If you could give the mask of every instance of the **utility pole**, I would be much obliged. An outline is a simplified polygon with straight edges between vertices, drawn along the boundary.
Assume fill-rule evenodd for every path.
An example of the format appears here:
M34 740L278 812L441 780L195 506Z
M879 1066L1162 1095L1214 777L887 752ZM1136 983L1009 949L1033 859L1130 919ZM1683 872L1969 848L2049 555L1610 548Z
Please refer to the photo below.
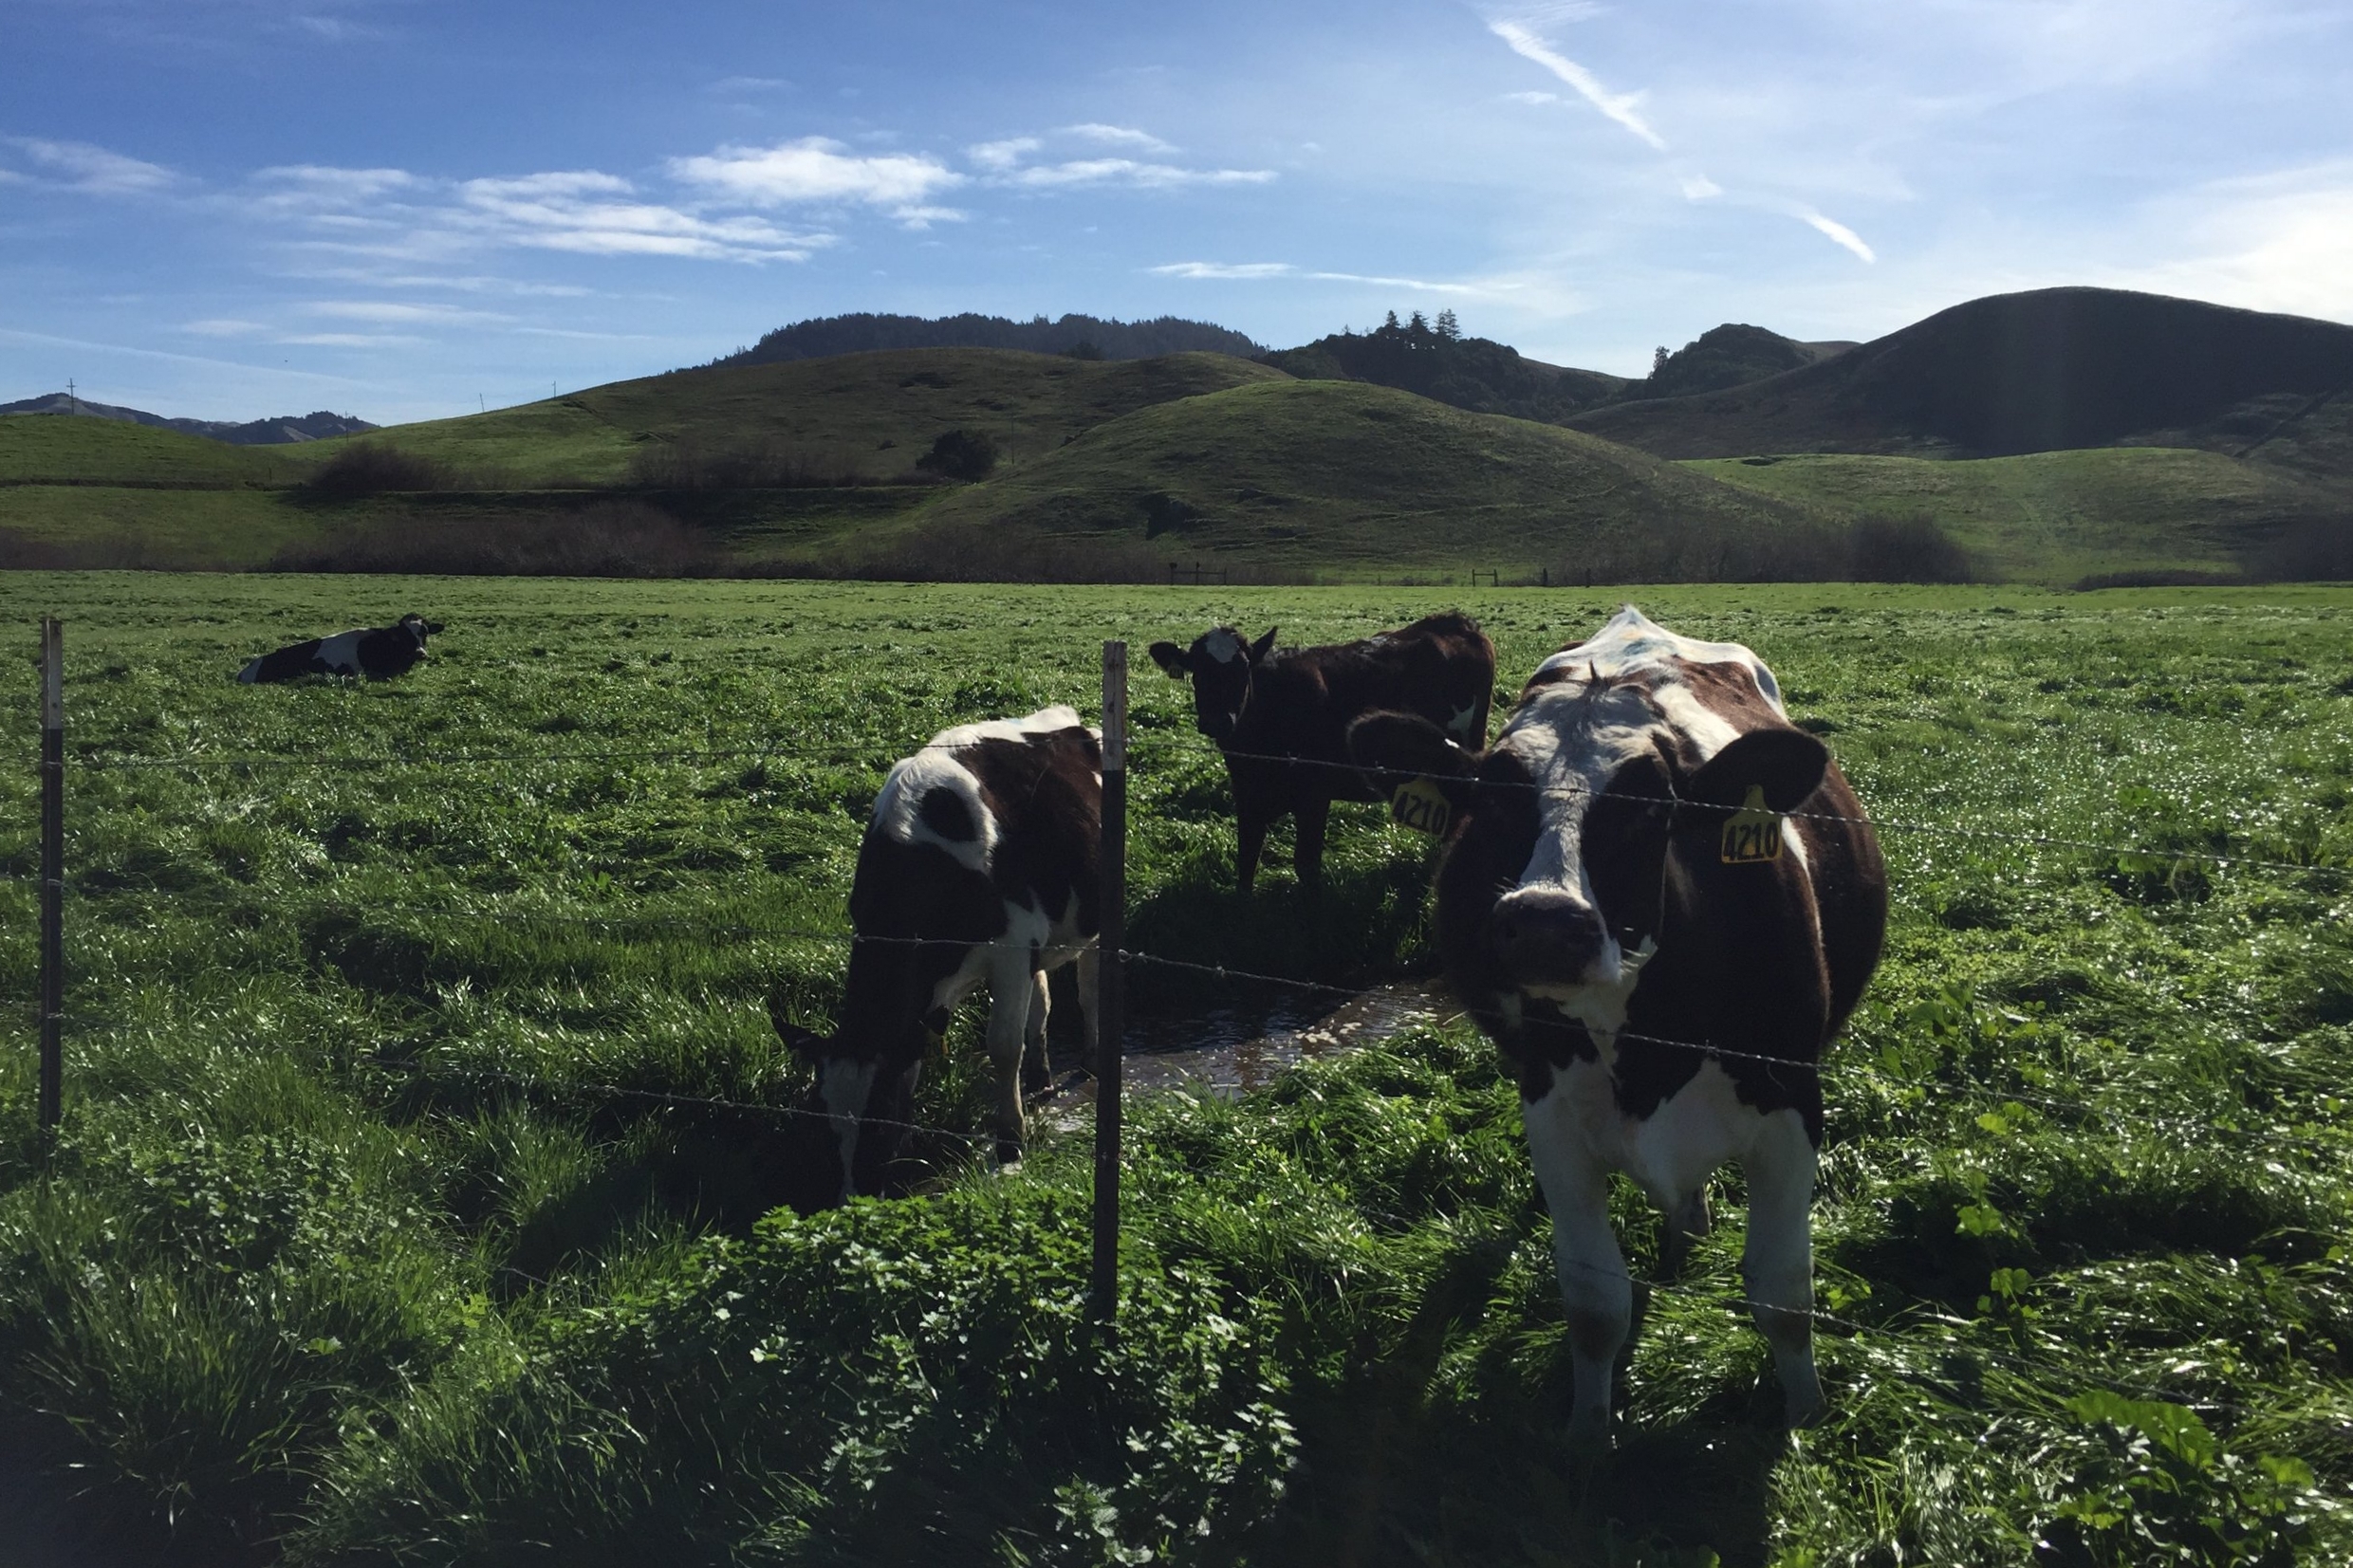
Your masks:
M75 380L69 377L69 412L78 414L78 402L77 388Z

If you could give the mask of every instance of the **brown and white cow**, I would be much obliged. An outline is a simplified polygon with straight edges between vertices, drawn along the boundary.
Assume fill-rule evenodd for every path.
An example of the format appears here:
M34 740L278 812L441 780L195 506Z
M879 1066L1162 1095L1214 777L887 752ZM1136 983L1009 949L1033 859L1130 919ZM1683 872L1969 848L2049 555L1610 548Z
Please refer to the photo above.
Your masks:
M1749 648L1676 636L1628 606L1592 636L1547 658L1533 674L1492 748L1474 753L1420 718L1374 714L1351 729L1352 751L1367 767L1434 779L1456 811L1436 888L1436 940L1453 987L1518 1073L1526 1134L1552 1220L1575 1374L1571 1435L1589 1445L1608 1440L1612 1368L1630 1326L1632 1285L1608 1217L1609 1173L1625 1171L1668 1216L1670 1268L1707 1227L1705 1185L1717 1166L1738 1161L1747 1176L1750 1213L1743 1265L1750 1303L1770 1345L1792 1425L1817 1416L1823 1399L1812 1358L1809 1210L1824 1114L1817 1061L1858 1001L1881 953L1886 914L1885 864L1855 796L1819 740L1788 724L1774 676Z
M1494 647L1471 617L1449 611L1355 642L1277 650L1273 628L1252 644L1231 627L1220 626L1197 637L1187 650L1166 640L1151 645L1151 655L1172 678L1193 680L1197 729L1223 750L1235 802L1238 833L1237 886L1250 892L1268 829L1286 813L1295 818L1294 870L1303 887L1320 881L1327 812L1332 800L1386 800L1348 766L1348 724L1370 711L1392 710L1421 715L1461 743L1483 742L1493 691Z
M1018 719L966 725L943 731L919 752L894 765L873 809L860 850L849 904L854 932L837 1030L822 1038L770 1009L779 1035L816 1067L816 1102L831 1119L840 1146L843 1197L879 1190L883 1171L902 1146L923 1055L944 1033L955 1007L983 980L991 991L986 1040L996 1076L995 1129L1000 1161L1018 1159L1023 1134L1022 1068L1027 1055L1036 1081L1045 1077L1049 970L1076 962L1090 1053L1099 901L1098 860L1102 802L1100 734L1065 706Z

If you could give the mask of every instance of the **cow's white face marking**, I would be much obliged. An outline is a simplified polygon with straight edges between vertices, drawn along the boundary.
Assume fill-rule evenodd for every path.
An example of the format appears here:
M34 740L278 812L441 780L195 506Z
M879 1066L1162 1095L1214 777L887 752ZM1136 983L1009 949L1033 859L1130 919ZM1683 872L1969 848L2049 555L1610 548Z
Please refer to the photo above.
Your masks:
M1673 732L1703 762L1737 737L1733 725L1700 702L1683 676L1684 661L1734 664L1747 669L1774 710L1780 711L1779 686L1755 654L1739 644L1700 642L1659 628L1629 604L1588 640L1546 659L1535 674L1551 678L1515 710L1495 746L1517 759L1539 788L1539 830L1533 851L1507 902L1523 889L1548 896L1566 895L1589 910L1599 907L1582 855L1584 820L1597 795L1628 762L1653 751L1656 739ZM1620 1029L1650 948L1629 955L1604 921L1604 939L1579 984L1530 988L1598 1033Z
M1223 664L1230 663L1244 655L1245 644L1237 634L1220 627L1206 635L1203 645L1203 652L1217 663Z
M1458 742L1468 742L1471 738L1478 706L1474 702L1454 710L1445 727Z
M363 632L355 629L321 640L316 659L329 672L357 675L361 673L358 650Z

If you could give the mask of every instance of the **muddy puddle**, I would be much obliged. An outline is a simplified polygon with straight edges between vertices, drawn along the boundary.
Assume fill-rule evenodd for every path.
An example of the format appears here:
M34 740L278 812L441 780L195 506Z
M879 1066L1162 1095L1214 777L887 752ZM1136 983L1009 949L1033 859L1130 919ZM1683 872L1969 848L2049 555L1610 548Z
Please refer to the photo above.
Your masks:
M1457 1010L1438 982L1415 981L1378 987L1351 995L1318 993L1304 999L1296 990L1229 984L1188 1007L1138 1008L1126 1023L1122 1078L1125 1093L1136 1094L1185 1088L1230 1098L1265 1087L1283 1072L1309 1059L1339 1054L1378 1042L1413 1024L1448 1017ZM1035 1112L1058 1126L1091 1122L1095 1081L1072 1063Z

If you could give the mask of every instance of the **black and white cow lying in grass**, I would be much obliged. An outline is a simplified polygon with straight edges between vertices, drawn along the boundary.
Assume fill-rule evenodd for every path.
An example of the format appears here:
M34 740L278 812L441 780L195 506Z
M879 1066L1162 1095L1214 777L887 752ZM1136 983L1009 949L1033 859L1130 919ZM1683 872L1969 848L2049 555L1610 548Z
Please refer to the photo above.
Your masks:
M1630 1327L1631 1282L1608 1218L1609 1173L1626 1172L1668 1216L1670 1269L1707 1227L1706 1184L1718 1165L1737 1160L1747 1175L1750 1212L1743 1264L1750 1302L1770 1345L1792 1425L1814 1419L1823 1402L1812 1356L1809 1210L1824 1114L1817 1061L1860 998L1881 954L1887 907L1885 863L1855 796L1819 741L1787 721L1774 676L1746 646L1692 640L1656 626L1629 605L1592 637L1554 655L1537 669L1492 748L1476 753L1417 716L1370 715L1350 730L1353 754L1393 784L1406 774L1435 780L1456 813L1435 891L1436 938L1452 987L1518 1072L1526 1133L1548 1208L1572 1340L1574 1436L1589 1445L1608 1440L1612 1368Z
M986 1040L996 1078L995 1129L999 1160L1018 1159L1023 1136L1023 1065L1028 1059L1036 1083L1045 1078L1049 970L1076 962L1089 1052L1093 1050L1102 798L1100 736L1065 706L1014 719L945 729L919 752L894 765L874 807L860 851L849 905L854 932L837 1031L822 1038L771 1009L778 1034L816 1068L816 1102L831 1119L840 1145L843 1196L874 1191L903 1143L922 1056L945 1031L956 1005L984 979L991 991Z
M1494 648L1472 618L1449 611L1357 642L1276 650L1274 629L1251 644L1231 627L1214 628L1183 650L1171 641L1155 642L1149 653L1173 679L1192 678L1198 729L1224 751L1234 800L1238 832L1237 887L1250 892L1269 827L1286 814L1295 817L1294 869L1302 886L1320 881L1327 812L1332 800L1386 800L1388 792L1370 789L1349 765L1345 734L1350 722L1376 710L1417 714L1442 728L1459 744L1483 743L1493 691Z
M275 650L250 661L236 677L242 683L281 682L315 673L381 679L400 675L427 657L426 636L443 632L444 626L411 613L390 628L357 629Z

